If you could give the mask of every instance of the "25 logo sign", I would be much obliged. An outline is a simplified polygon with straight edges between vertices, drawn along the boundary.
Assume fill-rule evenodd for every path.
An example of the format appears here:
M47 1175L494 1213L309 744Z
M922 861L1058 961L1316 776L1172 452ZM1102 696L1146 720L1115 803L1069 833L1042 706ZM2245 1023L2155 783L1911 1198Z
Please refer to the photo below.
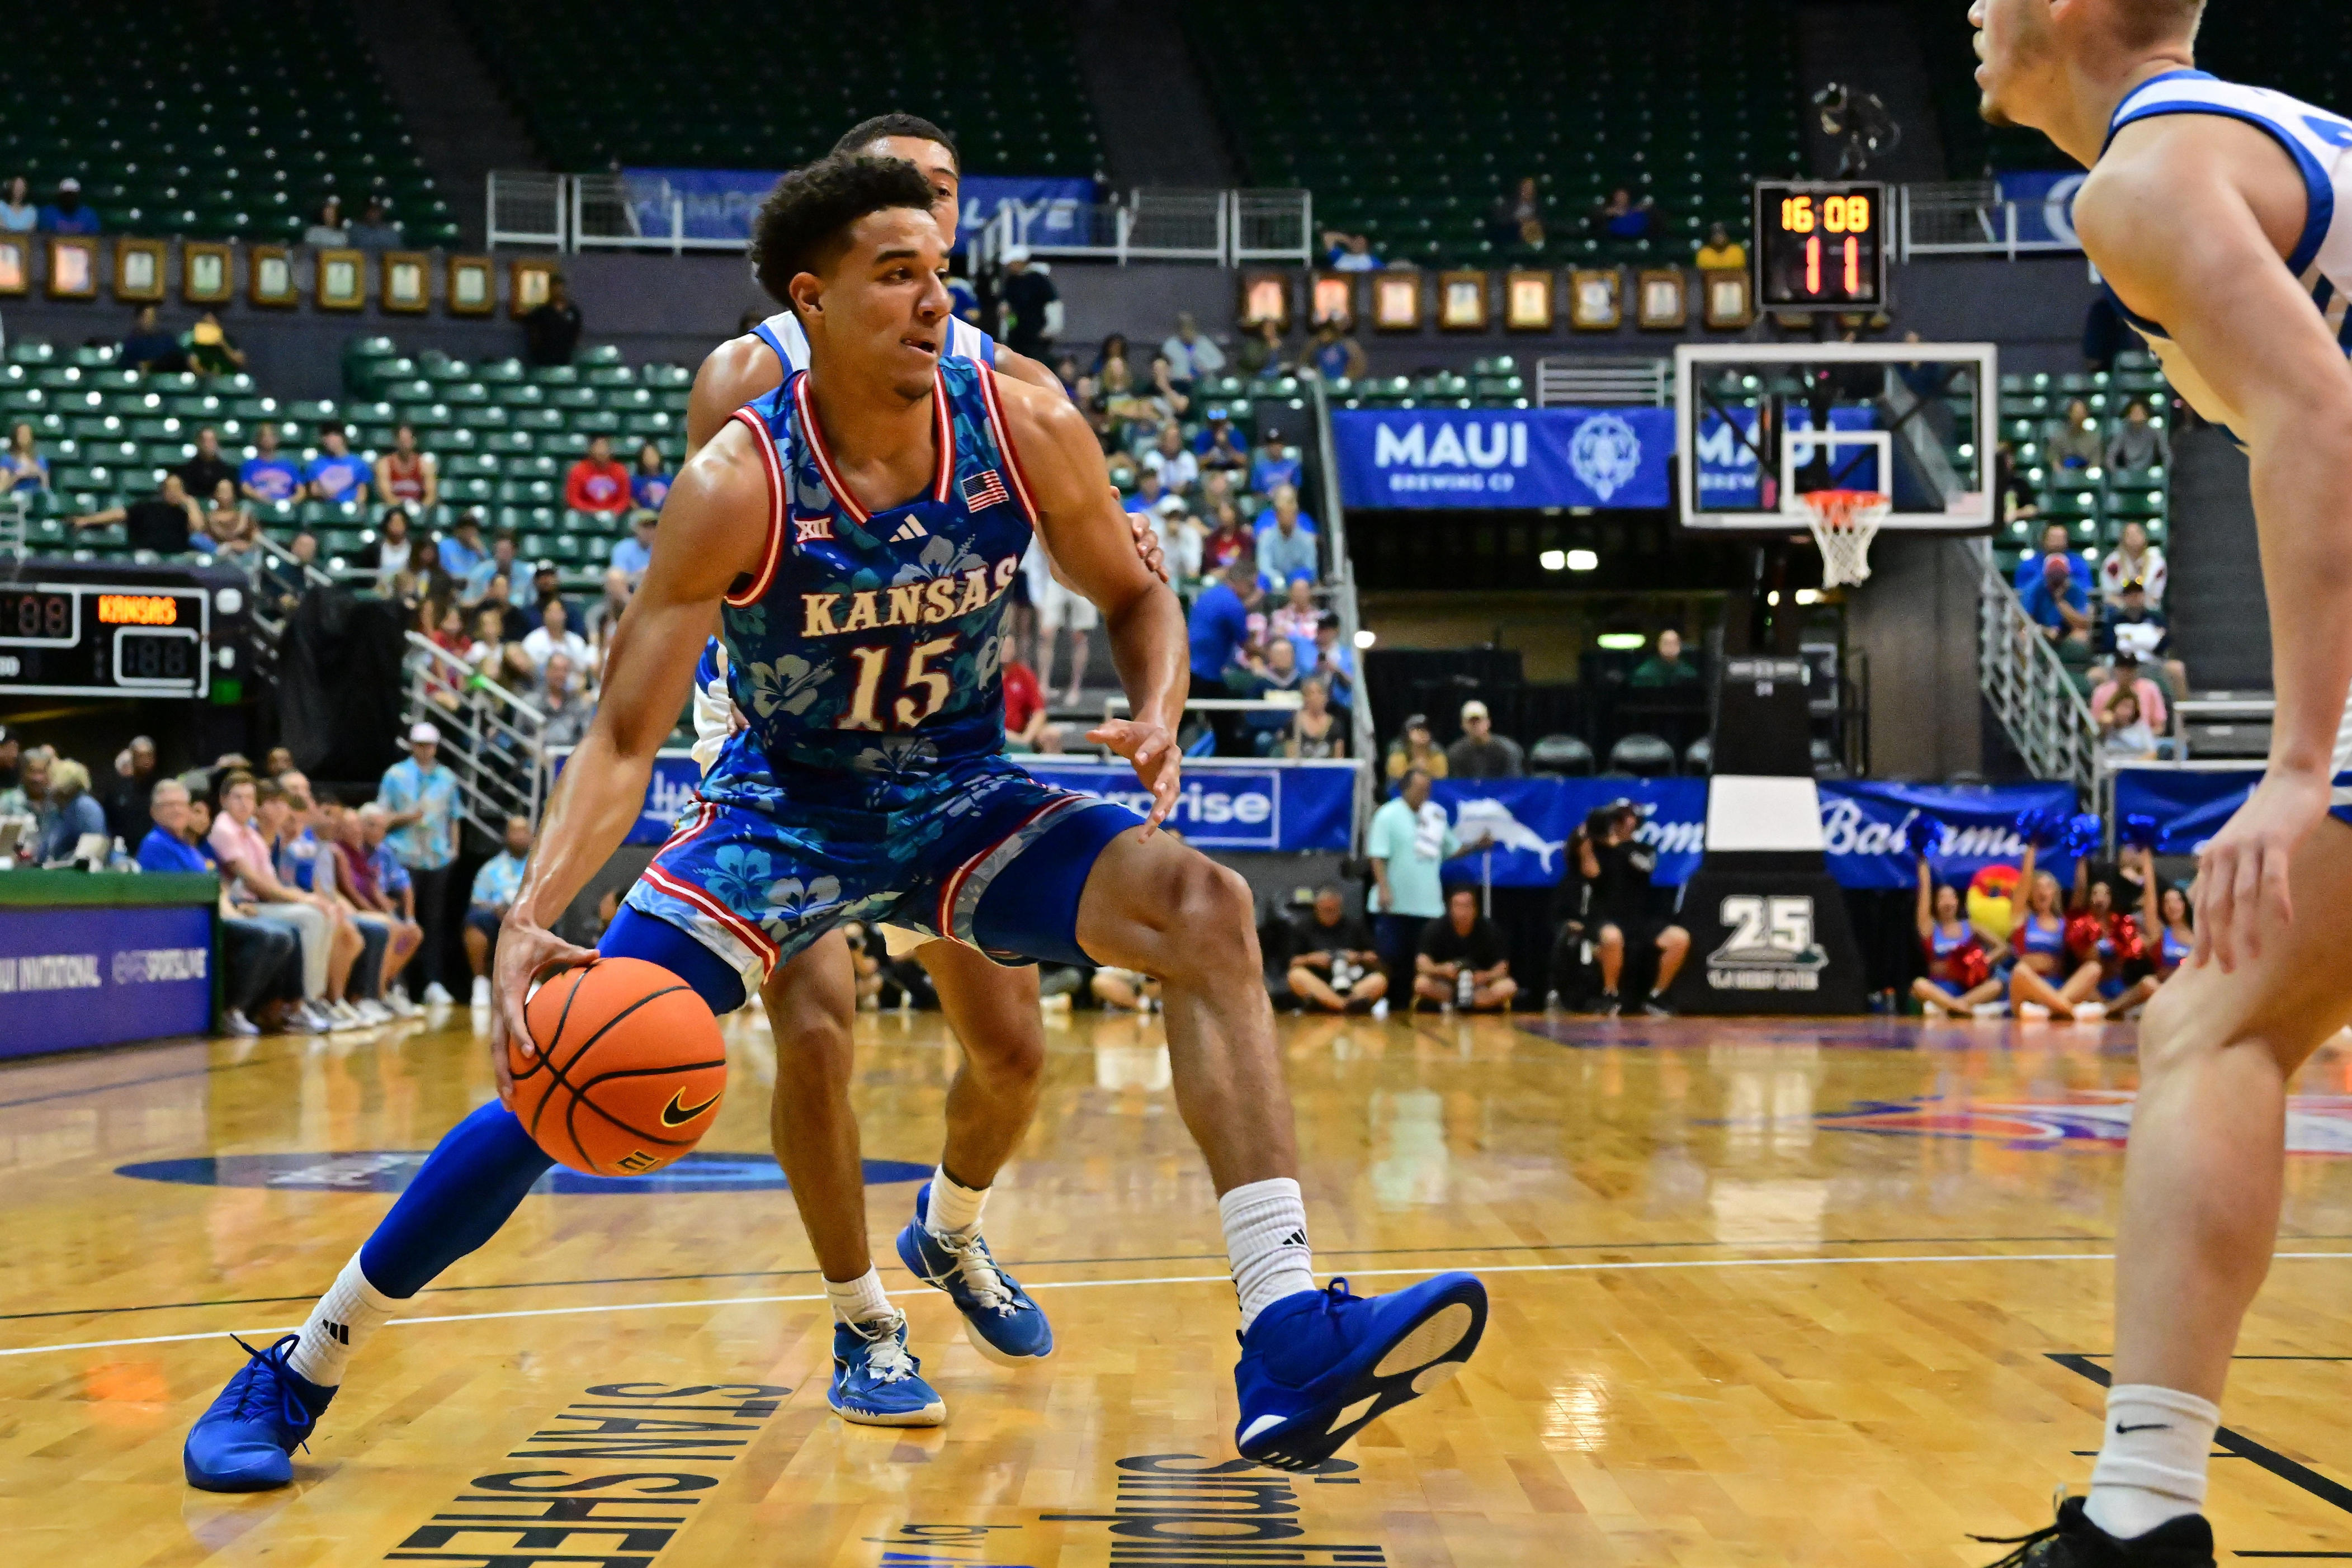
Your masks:
M1718 917L1730 934L1706 962L1710 987L1732 990L1815 990L1829 957L1815 941L1814 900L1808 895L1734 895L1722 900Z

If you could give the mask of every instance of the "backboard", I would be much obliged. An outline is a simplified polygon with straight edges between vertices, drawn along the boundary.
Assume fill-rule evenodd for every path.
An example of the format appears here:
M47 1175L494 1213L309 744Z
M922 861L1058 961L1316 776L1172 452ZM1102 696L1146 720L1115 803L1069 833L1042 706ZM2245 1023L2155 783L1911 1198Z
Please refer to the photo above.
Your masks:
M1827 489L1876 490L1894 498L1885 530L1938 532L1988 531L1996 521L1997 351L1993 343L1789 343L1683 344L1675 350L1679 510L1685 527L1706 531L1796 532L1807 528L1804 492Z

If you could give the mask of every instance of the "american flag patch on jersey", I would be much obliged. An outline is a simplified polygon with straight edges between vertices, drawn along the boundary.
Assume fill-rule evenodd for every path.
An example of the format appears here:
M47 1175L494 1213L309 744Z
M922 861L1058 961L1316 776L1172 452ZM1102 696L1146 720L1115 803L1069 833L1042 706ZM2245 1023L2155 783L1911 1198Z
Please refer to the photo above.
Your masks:
M974 510L1009 503L1009 494L997 471L990 468L964 479L961 490L967 506Z

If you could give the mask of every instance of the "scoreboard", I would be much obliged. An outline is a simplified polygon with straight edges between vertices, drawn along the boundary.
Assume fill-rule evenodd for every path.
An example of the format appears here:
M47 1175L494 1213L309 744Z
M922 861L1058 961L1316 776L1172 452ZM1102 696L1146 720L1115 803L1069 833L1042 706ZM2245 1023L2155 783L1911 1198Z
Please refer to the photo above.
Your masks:
M1885 308L1888 214L1885 184L1867 182L1832 183L1760 181L1755 185L1752 259L1759 308L1770 310L1873 311Z
M182 581L124 582L54 578L32 562L29 570L0 578L0 693L201 699L211 694L215 664L214 614L217 596L225 615L241 611L248 591Z

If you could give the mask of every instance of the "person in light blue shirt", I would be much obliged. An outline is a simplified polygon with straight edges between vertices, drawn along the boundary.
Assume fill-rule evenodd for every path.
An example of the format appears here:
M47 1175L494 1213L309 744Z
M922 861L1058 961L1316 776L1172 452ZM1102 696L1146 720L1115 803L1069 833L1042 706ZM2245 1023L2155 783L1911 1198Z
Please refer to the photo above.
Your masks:
M359 456L350 451L342 425L328 422L320 430L321 452L306 465L301 477L312 499L332 504L364 500L372 475L369 465Z
M531 826L526 817L511 815L505 823L503 851L480 866L473 883L462 937L474 977L472 998L475 1005L487 1005L489 998L488 980L501 922L517 898L532 841Z
M488 558L478 562L467 574L465 599L468 605L479 603L488 595L492 578L505 578L508 584L508 602L512 603L518 598L516 578L519 564L516 556L516 538L511 531L501 530L493 540Z
M295 461L280 453L276 425L263 422L256 431L256 455L244 460L239 472L239 489L246 500L259 504L273 504L299 499L303 484L302 469Z
M443 981L450 885L457 849L457 775L438 760L439 729L426 721L413 724L406 736L410 757L386 769L375 802L383 808L390 831L387 843L409 875L415 893L415 920L424 933L421 963L426 1004L446 1004L453 1000Z
M460 515L452 531L439 539L438 545L442 568L448 576L459 584L469 584L473 573L487 557L480 538L480 517L478 511L468 510Z
M1445 913L1441 867L1447 860L1486 847L1491 841L1486 834L1465 844L1454 832L1444 807L1431 801L1432 782L1428 773L1415 767L1405 773L1399 794L1375 811L1364 849L1376 883L1367 907L1374 915L1378 946L1392 976L1413 973L1413 958L1428 921Z
M1319 552L1313 519L1300 512L1295 489L1285 484L1271 492L1273 520L1260 526L1255 532L1255 556L1261 580L1271 590L1279 590L1302 574L1309 583L1319 581Z
M633 590L650 564L652 545L656 535L658 515L653 510L639 510L631 517L633 533L616 542L610 554L610 564L614 570L620 572Z
M1297 458L1287 456L1278 432L1269 428L1264 433L1263 443L1254 455L1250 468L1249 489L1271 496L1278 487L1296 487L1301 475L1301 464Z

